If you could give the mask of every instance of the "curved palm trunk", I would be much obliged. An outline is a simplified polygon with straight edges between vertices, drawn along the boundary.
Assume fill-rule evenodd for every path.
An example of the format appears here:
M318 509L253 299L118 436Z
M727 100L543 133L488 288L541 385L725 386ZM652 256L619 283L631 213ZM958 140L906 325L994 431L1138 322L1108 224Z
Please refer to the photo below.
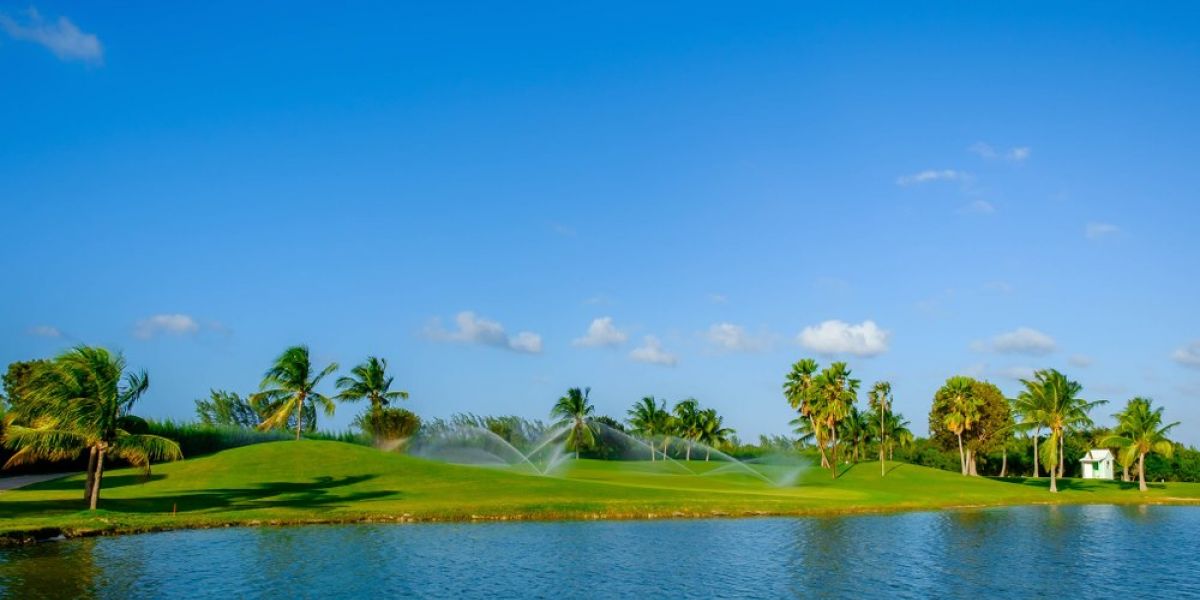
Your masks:
M92 483L91 494L89 505L90 510L96 510L100 493L101 483L103 475L103 468L105 449L100 449L97 454L96 459L96 465L94 479Z
M1005 445L1003 449L1002 460L1002 466L999 477L1003 478L1007 476L1007 448Z
M1140 453L1138 461L1138 471L1139 491L1144 492L1148 490L1145 479L1145 474L1144 463L1145 453Z
M710 456L711 450L707 448L706 447L705 462L709 462L710 460Z
M84 502L90 505L93 485L94 483L98 449L94 445L90 449L86 475L86 480L84 494Z

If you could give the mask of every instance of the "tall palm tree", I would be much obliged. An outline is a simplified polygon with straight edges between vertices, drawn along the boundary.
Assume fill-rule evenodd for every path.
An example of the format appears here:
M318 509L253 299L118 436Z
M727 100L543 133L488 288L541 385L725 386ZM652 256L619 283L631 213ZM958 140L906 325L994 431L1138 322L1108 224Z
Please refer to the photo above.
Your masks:
M1064 436L1069 432L1090 425L1089 411L1104 401L1089 402L1079 397L1083 386L1054 369L1036 371L1033 380L1020 380L1026 389L1020 394L1027 397L1028 403L1036 407L1035 418L1049 430L1050 435L1041 446L1039 459L1050 471L1051 481L1050 492L1057 493L1057 479L1062 476Z
M885 456L885 447L887 443L887 432L885 428L887 415L891 408L892 402L892 393L891 384L886 381L879 381L874 384L868 394L869 404L878 416L879 420L879 451L881 467L881 477L886 475Z
M126 364L123 356L98 347L79 346L60 355L23 390L26 400L23 414L16 414L5 435L6 444L17 451L6 463L5 468L40 460L57 460L73 458L87 450L89 456L84 497L90 509L97 509L106 458L112 456L149 471L151 460L179 460L183 456L177 442L155 435L130 432L144 422L130 414L133 404L148 390L149 380L145 372L125 372Z
M797 437L795 441L795 445L801 448L805 448L815 440L815 434L813 428L813 421L800 415L788 422L793 427L792 431ZM822 463L822 467L827 466Z
M251 396L251 402L254 407L269 406L273 412L262 421L258 428L266 430L284 426L294 414L296 425L296 440L301 439L305 409L315 415L316 405L320 404L327 416L332 416L336 410L333 400L315 390L319 383L339 367L334 362L314 374L308 346L298 345L286 349L276 360L274 364L265 374L260 386L261 391Z
M670 415L665 408L665 401L661 404L652 396L645 396L628 411L629 421L633 431L649 439L649 447L652 461L656 460L656 452L653 440L657 435L665 435L669 432L670 422Z
M1141 397L1130 399L1124 410L1114 415L1118 422L1115 432L1105 440L1105 445L1114 445L1119 446L1122 464L1131 464L1136 457L1137 462L1139 490L1143 492L1147 491L1145 476L1145 456L1152 452L1169 458L1173 455L1174 445L1167 439L1166 434L1180 423L1163 424L1163 407L1152 408L1152 401Z
M806 430L817 444L822 467L827 467L829 462L825 450L825 436L820 423L814 417L817 409L815 391L815 377L819 368L815 360L806 358L795 363L786 378L783 388L785 397L791 407L799 413L799 418L791 423L798 428Z
M889 412L888 416L885 422L886 426L886 434L887 456L889 460L893 458L895 448L899 447L904 448L909 446L914 442L915 436L909 428L910 423L899 413Z
M968 475L967 462L963 446L962 437L964 432L971 429L979 417L979 402L974 392L974 382L970 377L956 376L948 379L943 389L948 402L947 411L944 418L945 425L957 438L961 472L963 476Z
M1017 419L1016 424L1017 430L1029 433L1032 440L1033 460L1033 475L1035 479L1040 477L1038 444L1042 429L1046 422L1046 417L1048 397L1044 385L1026 385L1026 389L1019 393L1018 397L1010 401Z
M816 419L821 425L818 431L828 433L831 453L830 467L832 478L836 478L838 474L838 424L849 415L851 409L857 400L859 381L850 377L851 371L844 362L835 362L815 377L813 383L813 412ZM818 435L818 444L821 445L821 439Z
M395 401L408 399L407 391L390 390L394 377L387 375L387 360L371 356L362 363L352 368L350 376L344 376L337 379L335 385L341 392L335 397L341 401L353 402L365 399L369 400L372 419L378 420L384 408Z
M574 447L575 458L579 460L581 446L586 445L590 447L595 443L595 435L589 420L596 408L589 401L590 387L582 389L578 388L570 388L565 395L558 400L552 409L551 416L560 418L559 425L570 425L566 444Z
M699 417L700 434L698 439L706 445L705 462L710 461L711 448L719 448L728 443L731 436L736 432L732 429L723 426L723 418L712 407L701 411Z
M698 402L694 399L688 398L677 403L673 410L674 414L675 432L680 438L689 441L685 446L685 460L690 461L692 442L699 441L701 434L701 413Z

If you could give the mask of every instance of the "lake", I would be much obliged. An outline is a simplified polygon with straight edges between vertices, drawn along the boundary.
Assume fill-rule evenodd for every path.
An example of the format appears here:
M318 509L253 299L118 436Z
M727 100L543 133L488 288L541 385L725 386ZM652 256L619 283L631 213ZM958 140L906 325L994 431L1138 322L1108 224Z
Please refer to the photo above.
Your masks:
M161 597L223 598L288 597L553 597L864 597L1023 598L1060 595L1091 598L1200 597L1200 508L1157 506L1042 506L846 517L586 522L316 526L283 528L230 528L63 541L0 549L0 595L23 598L62 597L132 598Z

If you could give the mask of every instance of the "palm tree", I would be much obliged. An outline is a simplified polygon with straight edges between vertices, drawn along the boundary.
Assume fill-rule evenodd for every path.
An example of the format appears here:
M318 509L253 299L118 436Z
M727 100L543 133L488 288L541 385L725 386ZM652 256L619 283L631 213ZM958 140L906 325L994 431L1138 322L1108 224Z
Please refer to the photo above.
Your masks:
M1163 425L1163 407L1151 408L1152 400L1138 397L1130 400L1124 410L1114 416L1118 421L1116 432L1105 440L1105 445L1115 445L1121 448L1121 464L1131 464L1136 457L1138 465L1138 474L1139 490L1143 492L1147 491L1145 476L1145 456L1152 452L1168 458L1173 455L1174 446L1166 437L1167 432L1180 424L1176 422Z
M895 447L907 447L914 442L915 437L909 428L910 423L899 414L894 412L890 412L885 422L886 426L886 432L887 458L892 460Z
M964 476L968 474L966 457L964 452L962 438L964 431L970 430L979 417L979 403L974 393L974 382L970 377L957 376L949 378L943 388L946 395L948 405L944 423L949 430L957 436L961 472Z
M788 422L793 427L792 432L797 435L795 442L796 447L807 448L808 444L814 441L815 435L813 428L813 421L800 415ZM827 466L822 463L822 467Z
M891 383L884 381L879 381L874 384L868 395L870 408L879 416L879 443L881 470L881 477L886 475L885 456L885 450L887 435L885 428L886 416L892 405L892 396Z
M582 389L578 388L570 388L564 396L559 399L552 409L551 416L560 418L559 425L570 426L566 442L568 446L574 446L575 459L579 459L580 451L582 445L592 446L595 442L595 436L589 420L595 409L589 399L590 387Z
M860 460L865 444L869 442L871 437L872 415L861 411L856 406L850 406L845 418L839 424L840 436L853 456L852 462L856 463Z
M141 467L148 473L151 461L181 459L182 454L176 442L156 435L133 433L144 421L130 414L133 404L148 390L149 380L145 372L127 372L124 358L103 348L79 346L60 355L23 390L26 400L23 414L16 414L5 435L6 444L17 451L5 464L5 468L41 460L58 460L77 457L86 450L89 455L84 497L90 509L97 509L106 458L111 456Z
M1031 432L1033 455L1033 477L1037 479L1040 475L1039 471L1038 444L1042 429L1046 421L1045 416L1048 398L1045 393L1045 388L1040 385L1032 386L1026 385L1026 389L1021 392L1018 397L1010 401L1013 407L1013 411L1018 418L1016 425L1017 430Z
M723 417L719 416L715 409L709 408L700 412L699 419L700 432L699 440L707 445L705 458L706 462L710 460L711 448L719 448L728 443L731 436L736 432L732 429L723 426Z
M1057 478L1062 476L1064 437L1068 432L1090 425L1091 420L1087 412L1104 401L1091 402L1078 398L1083 386L1054 369L1036 371L1033 380L1020 380L1026 389L1020 394L1025 398L1024 402L1035 407L1034 418L1049 430L1050 435L1041 447L1039 458L1050 471L1051 479L1050 492L1057 493Z
M822 443L820 432L827 432L830 437L829 442L831 453L830 467L832 479L838 476L838 424L849 415L851 409L857 400L859 381L850 377L851 373L845 362L834 362L813 379L813 414L820 426L818 430L818 446Z
M394 378L387 375L387 360L371 356L366 361L354 367L351 371L351 376L339 377L334 385L341 391L336 397L339 401L353 402L365 399L370 401L371 420L378 420L383 411L391 402L408 399L407 391L394 391L390 390Z
M293 414L296 422L296 439L300 440L304 420L303 415L306 408L315 415L316 405L320 404L328 417L334 415L335 405L331 399L315 390L317 385L327 376L337 370L338 365L332 362L314 376L308 346L298 345L286 349L276 360L274 364L265 374L260 386L261 391L251 396L251 402L255 407L270 406L273 412L259 425L259 429L266 430L286 425Z
M786 378L783 388L785 397L793 409L798 411L799 417L791 423L799 429L804 429L816 441L820 455L822 467L827 467L829 462L825 450L825 436L820 424L814 417L816 410L816 404L814 379L819 367L815 360L807 358L795 363ZM802 439L810 436L804 435Z
M679 438L689 441L685 446L685 460L690 461L692 442L699 441L701 434L700 409L696 399L688 398L676 404L674 408L674 429Z
M629 416L629 422L634 432L638 433L650 440L649 444L651 460L655 460L656 452L653 440L655 436L668 434L670 424L670 416L665 407L665 401L660 405L653 396L646 396L627 412ZM664 448L664 461L666 457Z

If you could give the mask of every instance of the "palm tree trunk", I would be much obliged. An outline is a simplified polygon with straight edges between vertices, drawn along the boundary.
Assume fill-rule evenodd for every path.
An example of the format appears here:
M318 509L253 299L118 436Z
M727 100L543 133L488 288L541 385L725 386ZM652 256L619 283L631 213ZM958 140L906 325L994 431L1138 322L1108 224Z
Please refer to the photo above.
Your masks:
M1144 460L1145 454L1139 454L1138 470L1139 488L1140 492L1144 492L1148 489L1146 484L1145 477Z
M832 435L831 451L832 455L831 468L831 478L837 479L838 469L838 445L836 425L831 427Z
M966 452L967 468L967 476L978 476L976 464L976 454L974 450L968 448Z
M685 460L689 462L690 462L691 449L692 449L691 445L690 443L685 446Z
M98 451L96 447L92 446L89 452L89 458L87 468L87 473L84 494L84 501L90 505L91 497L95 476L95 471Z
M1040 428L1033 437L1033 478L1039 478L1039 467L1038 444L1038 438L1040 434Z
M97 454L96 461L96 465L94 479L92 483L92 490L89 505L90 510L96 510L100 493L101 484L103 473L103 468L105 449L100 449Z
M961 431L956 433L959 453L960 457L960 474L966 476L966 464L962 441Z
M298 442L301 438L302 420L303 397L301 398L297 401L296 418L297 423L296 426L296 439Z
M879 441L880 449L881 477L886 476L885 455L886 437L884 429L884 412L883 408L884 404L882 401L880 404L880 436Z
M711 450L707 448L706 447L705 462L709 462L710 460L710 456Z
M1130 482L1129 473L1129 465L1124 465L1123 463L1122 468L1122 482Z
M1007 447L1006 444L1003 448L1002 459L1002 468L999 476L1002 478L1006 477L1007 473Z

